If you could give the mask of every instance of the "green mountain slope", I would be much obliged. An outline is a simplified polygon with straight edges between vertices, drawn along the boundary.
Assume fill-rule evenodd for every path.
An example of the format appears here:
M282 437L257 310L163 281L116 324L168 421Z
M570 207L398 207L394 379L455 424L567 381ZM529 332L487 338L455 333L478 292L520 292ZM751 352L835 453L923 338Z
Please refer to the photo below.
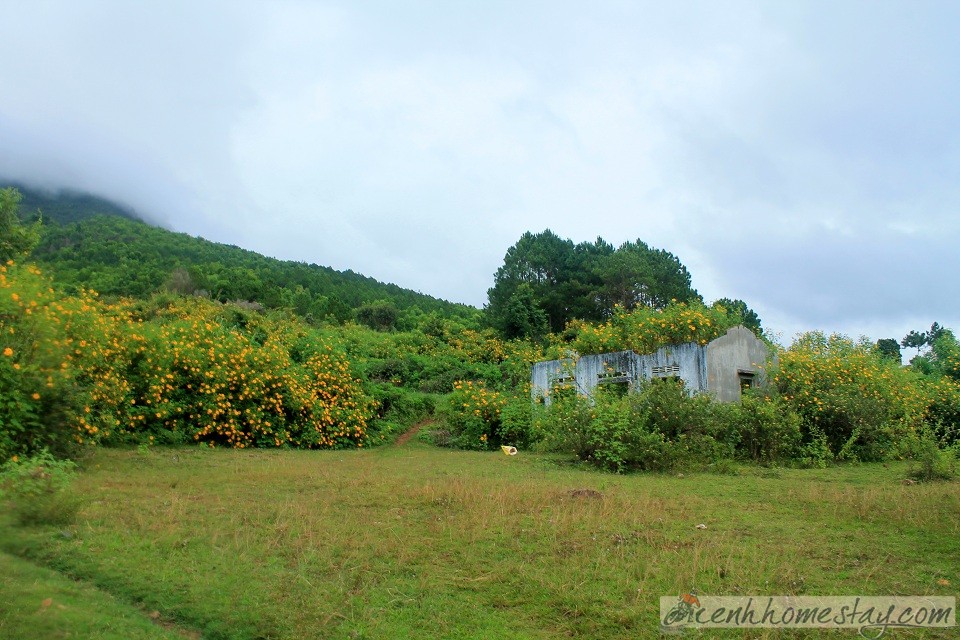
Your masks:
M248 250L162 229L138 220L131 210L94 196L72 193L48 194L15 184L22 194L21 216L28 219L39 209L45 222L42 239L31 257L60 282L68 286L91 288L104 295L144 297L166 288L185 293L198 293L222 301L241 300L257 302L267 308L289 308L312 321L343 321L352 317L355 309L371 302L386 301L401 311L436 313L444 317L477 318L479 309L449 302L391 284L384 283L348 270L343 272L319 265L273 259Z
M21 193L21 216L27 219L34 219L39 210L45 222L68 224L89 218L96 215L104 215L117 216L133 220L142 220L141 216L127 207L91 194L68 190L53 192L32 188L21 183L0 179L0 188L13 187Z

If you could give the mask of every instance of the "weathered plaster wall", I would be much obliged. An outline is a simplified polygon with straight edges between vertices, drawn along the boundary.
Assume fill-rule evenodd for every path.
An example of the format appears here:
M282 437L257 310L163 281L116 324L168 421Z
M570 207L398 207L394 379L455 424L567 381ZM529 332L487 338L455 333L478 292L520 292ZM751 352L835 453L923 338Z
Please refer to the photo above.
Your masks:
M709 343L706 348L707 362L707 387L718 400L725 402L738 402L741 394L741 374L753 374L755 382L761 383L765 372L765 367L769 354L767 346L750 331L742 326L732 327L725 335Z
M540 362L533 365L531 372L532 396L549 398L547 393L560 376L568 377L571 385L574 381L578 393L590 395L598 384L605 382L627 382L632 390L638 380L675 376L683 379L687 393L709 392L722 402L739 402L741 390L740 374L753 375L756 382L762 382L765 365L769 356L767 346L746 328L739 325L705 346L689 343L664 347L653 353L641 355L628 351L582 356L575 361L571 359Z
M670 374L662 374L663 369L671 367L679 368L675 375L682 379L688 393L704 392L707 388L706 356L704 347L693 343L686 343L664 347L654 353L636 356L640 362L643 378L650 379L661 377L670 377Z
M535 363L532 367L531 374L531 393L534 398L545 397L552 384L556 377L564 373L572 367L572 360L553 360L551 361L544 361Z
M532 393L534 397L544 396L560 376L573 376L578 393L590 395L598 384L609 382L626 382L632 389L638 380L674 376L682 378L689 393L705 391L707 382L706 356L704 347L690 343L661 348L656 353L641 355L628 351L582 356L575 362L569 359L540 362L533 365L531 373Z
M621 351L612 353L583 356L577 361L576 376L578 388L588 393L592 392L601 380L613 382L626 382L632 387L641 373L637 361L637 355L631 351Z

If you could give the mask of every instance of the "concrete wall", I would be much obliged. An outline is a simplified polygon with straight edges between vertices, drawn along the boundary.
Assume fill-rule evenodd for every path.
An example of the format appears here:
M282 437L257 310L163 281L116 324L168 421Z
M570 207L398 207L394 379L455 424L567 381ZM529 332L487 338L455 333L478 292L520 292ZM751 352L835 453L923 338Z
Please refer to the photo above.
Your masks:
M612 353L583 356L577 361L576 372L577 387L583 393L590 394L601 382L620 383L626 383L632 389L641 373L638 367L637 356L633 351L622 351Z
M569 384L574 384L579 394L590 395L599 383L627 383L631 391L639 380L663 377L680 377L689 393L701 392L707 389L706 349L693 343L664 347L651 354L639 355L631 351L626 351L582 356L575 362L571 359L539 362L533 365L531 373L531 392L534 397L545 397L549 403L548 392L561 376Z
M557 360L537 362L532 366L531 375L531 393L534 399L541 397L548 398L548 392L551 388L555 379L559 376L568 372L572 374L573 361L569 359L564 360Z
M751 377L754 384L762 384L764 380L765 366L770 353L767 346L749 330L742 326L737 326L732 328L724 335L709 343L706 348L707 362L707 389L719 400L725 402L738 402L741 395L741 379Z
M641 355L628 351L582 356L578 360L569 359L539 362L533 365L531 372L531 393L534 398L543 397L549 402L548 392L559 378L563 377L566 384L575 386L578 393L589 396L598 384L609 382L627 383L631 390L639 380L676 376L682 379L687 393L709 392L722 402L736 402L740 400L742 378L751 378L756 385L763 383L764 369L769 353L766 345L745 327L737 326L705 346L689 343L664 347L653 353Z
M682 379L686 390L691 394L707 390L707 373L705 348L694 343L686 343L679 345L673 345L662 348L651 354L646 354L637 356L641 364L642 378L649 379L676 376Z

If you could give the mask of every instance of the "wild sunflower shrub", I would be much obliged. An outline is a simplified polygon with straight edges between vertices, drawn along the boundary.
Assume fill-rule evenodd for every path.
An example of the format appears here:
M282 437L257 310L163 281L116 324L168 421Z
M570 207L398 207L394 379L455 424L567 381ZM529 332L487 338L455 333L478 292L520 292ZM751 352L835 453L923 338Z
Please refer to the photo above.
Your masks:
M467 380L454 383L454 391L448 395L438 409L438 416L441 422L434 439L436 444L466 449L482 450L495 448L503 445L502 420L502 411L507 402L506 398L500 393L487 387L483 382Z
M0 266L0 461L16 456L27 456L45 449L59 456L69 455L74 448L75 418L83 404L82 391L76 383L69 362L73 347L63 339L63 327L75 315L85 313L92 301L87 294L64 301L55 293L50 282L34 267L10 262Z
M374 406L338 343L282 314L266 316L239 305L224 305L204 299L161 296L151 302L101 301L95 293L82 291L72 296L61 295L35 268L6 265L0 275L0 450L3 458L35 452L44 447L61 455L73 444L141 442L191 442L227 446L355 447L381 439L369 428Z
M161 442L198 442L213 446L331 448L362 446L368 441L367 424L373 407L342 353L304 325L197 298L178 299L148 324L121 315L118 330L122 337L114 342L121 351L108 359L96 353L77 362L84 380L96 389L88 409L92 419L81 419L89 436L108 442L141 441L150 436Z
M914 374L877 353L872 344L866 341L856 342L842 335L827 336L819 331L802 334L788 349L780 352L778 368L772 373L772 381L781 399L800 416L804 443L809 445L819 437L824 438L832 455L838 459L869 461L884 460L901 454L901 446L923 421L927 410L928 398Z
M720 336L738 323L739 318L728 314L719 308L707 307L701 303L673 302L663 309L640 307L630 310L617 306L612 317L606 323L594 324L578 321L571 322L559 338L567 342L566 347L583 354L614 352L631 349L639 353L650 353L666 345L692 342L703 345Z

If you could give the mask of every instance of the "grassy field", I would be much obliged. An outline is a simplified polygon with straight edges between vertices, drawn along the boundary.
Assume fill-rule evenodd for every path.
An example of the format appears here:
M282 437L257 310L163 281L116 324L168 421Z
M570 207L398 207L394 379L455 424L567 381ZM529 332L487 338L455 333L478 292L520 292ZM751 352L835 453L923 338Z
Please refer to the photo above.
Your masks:
M85 461L77 485L85 500L75 526L29 530L0 521L0 585L0 636L19 638L658 638L658 598L676 594L956 595L960 577L960 482L904 486L905 465L866 465L817 470L740 469L739 474L636 475L614 476L576 467L549 456L445 451L414 442L404 446L345 452L155 449L146 452L101 450ZM773 632L759 630L718 637L821 637L823 632ZM911 632L908 637L955 637L959 630Z

